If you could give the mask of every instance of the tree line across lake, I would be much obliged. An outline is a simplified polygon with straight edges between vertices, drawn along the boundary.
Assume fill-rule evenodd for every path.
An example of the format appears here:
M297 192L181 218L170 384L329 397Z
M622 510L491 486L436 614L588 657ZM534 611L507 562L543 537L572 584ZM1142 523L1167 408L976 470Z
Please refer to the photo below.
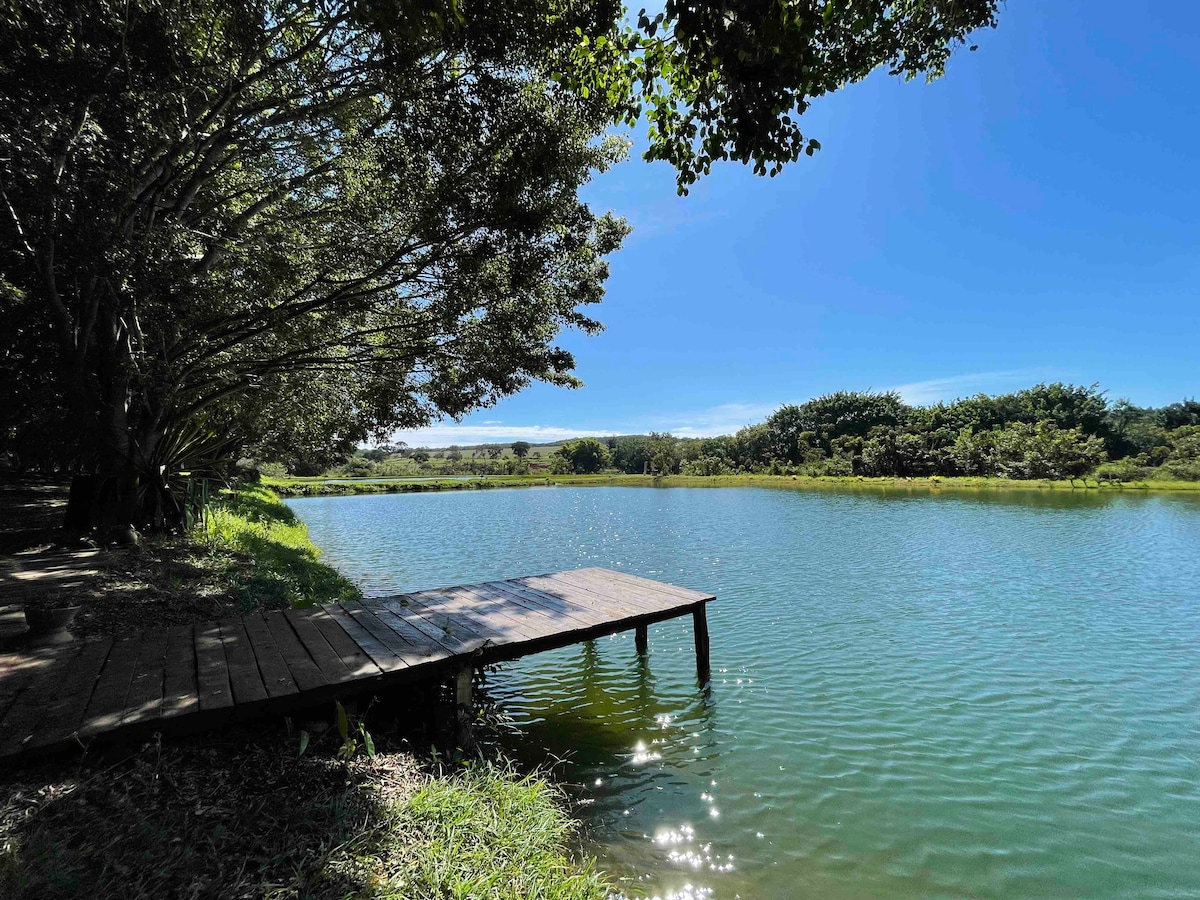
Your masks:
M1125 399L1110 403L1098 388L1054 383L996 396L982 394L932 406L908 406L896 392L837 392L802 403L782 406L764 421L730 435L707 438L679 438L669 434L577 439L554 447L551 452L522 443L471 448L361 450L334 471L341 475L521 474L534 469L559 474L615 473L707 476L742 473L886 477L981 476L1021 479L1068 479L1090 477L1116 481L1163 480L1200 480L1200 401L1186 400L1163 407L1139 407Z

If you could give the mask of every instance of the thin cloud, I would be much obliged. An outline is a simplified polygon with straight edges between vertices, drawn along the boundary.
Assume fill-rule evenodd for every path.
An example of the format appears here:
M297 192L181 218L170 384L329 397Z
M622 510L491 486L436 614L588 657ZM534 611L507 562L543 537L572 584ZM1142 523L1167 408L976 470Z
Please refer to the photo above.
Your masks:
M779 404L745 403L729 403L712 407L708 409L663 418L654 430L666 431L680 437L711 437L731 434L746 426L760 422L765 419Z
M392 441L402 441L410 446L443 447L454 445L462 446L491 443L507 443L522 440L532 443L547 443L587 436L606 436L617 432L610 430L601 430L577 428L562 426L526 425L471 424L444 423L418 429L408 429L395 432L392 436Z
M690 412L673 413L616 423L606 427L588 427L557 425L507 425L495 420L487 420L481 423L441 423L423 428L397 431L392 436L392 441L402 441L410 446L443 447L454 445L465 446L490 443L508 443L519 440L535 443L548 443L586 437L603 437L626 434L643 434L653 431L670 433L680 437L709 437L730 434L749 424L760 422L778 406L758 403L729 403Z
M889 389L898 393L907 404L918 406L929 405L981 392L993 393L1031 385L1049 379L1046 370L1038 369L999 371L965 374L898 385Z

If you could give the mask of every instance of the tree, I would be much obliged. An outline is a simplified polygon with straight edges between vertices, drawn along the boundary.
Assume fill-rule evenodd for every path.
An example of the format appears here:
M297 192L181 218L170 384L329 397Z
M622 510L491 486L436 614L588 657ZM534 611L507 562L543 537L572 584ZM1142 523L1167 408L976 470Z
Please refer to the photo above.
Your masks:
M871 476L916 477L931 475L941 471L937 458L930 446L928 434L889 426L877 426L869 432L860 449L857 468L860 474Z
M1181 426L1170 433L1167 450L1167 455L1162 467L1170 477L1185 480L1200 480L1200 424Z
M1193 399L1188 399L1162 408L1156 411L1155 416L1161 426L1169 430L1191 426L1200 426L1200 401Z
M523 0L513 4L431 1L298 3L43 0L9 4L0 15L0 294L5 392L36 401L0 422L17 444L46 427L56 434L52 464L99 476L91 516L115 523L148 517L147 496L166 492L189 447L188 467L249 447L259 456L298 456L325 443L343 448L445 415L457 417L540 380L573 387L573 358L553 342L562 328L599 329L584 309L601 299L607 263L628 229L619 219L595 214L577 198L582 183L623 156L624 143L602 137L613 123L647 113L650 158L669 160L678 169L681 190L718 159L738 159L763 173L816 148L795 123L810 101L883 65L904 76L941 72L950 49L976 27L994 24L995 0L808 5L777 0L678 7L625 28L618 4Z
M826 454L831 454L833 442L843 436L865 437L871 429L880 426L895 426L905 421L910 411L896 392L850 392L841 391L816 398L800 405L786 405L775 411L765 422L770 434L774 458L796 466L807 461L813 449L818 447Z
M451 10L432 17L419 4L391 9L346 1L315 8L302 4L77 4L65 0L18 8L1 46L4 221L3 295L22 322L57 336L52 358L63 402L77 426L70 464L114 483L110 517L135 517L138 496L165 464L172 433L203 417L212 433L235 434L243 443L272 442L260 425L296 416L347 443L486 405L536 379L574 386L571 356L552 344L560 327L598 328L581 310L601 298L607 256L627 230L615 218L594 216L576 197L578 186L621 156L620 142L598 139L612 116L607 104L564 93L549 80L547 49L612 26L589 8L542 28L481 6L457 25ZM293 402L319 392L321 405Z
M564 459L570 471L575 474L594 474L602 471L611 464L611 455L605 444L595 438L583 438L578 440L565 443L560 448L557 455Z
M668 433L662 433L652 432L648 438L646 449L651 473L657 475L669 475L678 473L681 462L678 438Z
M648 442L645 437L635 436L633 437L623 437L618 439L612 451L613 465L622 472L629 474L642 474L646 469L649 460L648 449Z
M983 394L935 407L929 413L937 423L944 423L956 431L966 428L983 431L1017 422L1029 424L1050 420L1061 428L1079 428L1084 434L1106 436L1109 428L1109 412L1106 400L1097 385L1085 386L1055 383L1038 385L1010 394L991 396Z
M524 459L528 454L531 448L531 443L524 441L516 441L511 446L513 455L520 459Z
M955 455L961 467L967 474L1026 479L1058 479L1083 477L1097 468L1106 458L1104 442L1094 435L1088 435L1076 428L1064 429L1049 420L1034 424L1015 422L1005 427L978 433L965 429L955 447Z

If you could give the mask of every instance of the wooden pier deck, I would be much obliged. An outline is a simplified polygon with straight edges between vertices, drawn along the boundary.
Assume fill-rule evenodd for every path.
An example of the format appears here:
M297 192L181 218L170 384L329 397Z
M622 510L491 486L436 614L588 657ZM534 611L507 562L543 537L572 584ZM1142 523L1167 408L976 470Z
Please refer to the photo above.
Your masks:
M705 606L714 596L610 570L590 568L542 575L242 617L173 628L154 628L123 637L78 641L63 647L25 648L0 654L0 760L83 745L95 738L127 738L202 730L228 722L282 714L339 698L367 694L440 677L457 677L459 703L467 702L472 668L635 628L638 652L645 651L647 625L688 614L693 615L698 670L708 677L708 637Z

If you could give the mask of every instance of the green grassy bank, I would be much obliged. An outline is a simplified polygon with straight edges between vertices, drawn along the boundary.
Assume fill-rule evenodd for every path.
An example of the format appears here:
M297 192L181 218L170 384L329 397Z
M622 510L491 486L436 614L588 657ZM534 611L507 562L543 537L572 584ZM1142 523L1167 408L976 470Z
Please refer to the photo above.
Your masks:
M506 487L569 485L652 487L705 487L710 488L748 486L817 490L876 489L933 492L965 490L986 491L1200 492L1200 482L1167 480L1128 482L1099 481L1093 478L1069 480L1020 480L980 477L891 478L768 475L662 476L616 474L594 475L554 475L502 476L456 480L396 481L307 478L270 479L266 483L279 494L290 497L331 496L358 494L477 490Z
M49 759L0 774L0 897L24 900L86 896L127 900L175 897L354 898L385 900L449 898L602 900L611 894L610 884L576 853L575 826L559 790L549 781L486 762L453 765L423 753L425 732L413 730L422 702L410 691L376 706L350 724L370 728L375 752L348 747L335 726L333 706L290 720L267 720L202 735L85 755L82 759ZM100 607L88 630L100 634L240 612L360 598L358 588L322 561L303 524L275 493L260 485L222 495L204 526L183 537L153 539L122 553L85 601Z
M264 486L252 485L223 495L207 515L204 526L192 537L196 542L218 552L225 551L244 555L252 561L238 587L249 607L274 608L361 599L361 593L355 584L321 561L321 552L309 539L307 528L277 494Z

